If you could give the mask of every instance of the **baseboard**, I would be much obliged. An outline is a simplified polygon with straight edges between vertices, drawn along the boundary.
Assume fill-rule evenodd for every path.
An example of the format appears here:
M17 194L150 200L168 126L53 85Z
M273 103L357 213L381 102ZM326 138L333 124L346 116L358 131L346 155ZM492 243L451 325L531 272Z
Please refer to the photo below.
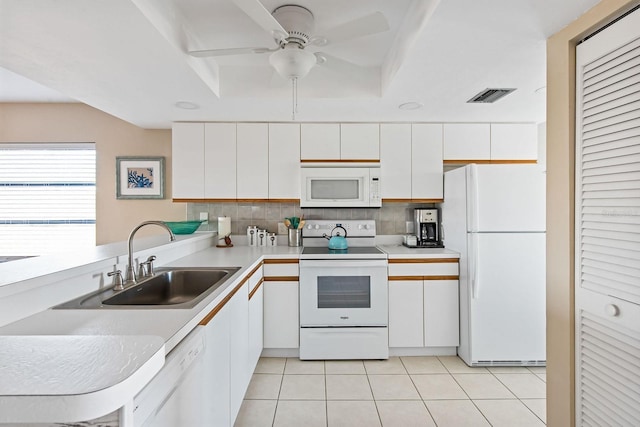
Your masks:
M456 347L417 347L415 348L389 348L389 356L454 356L457 354Z

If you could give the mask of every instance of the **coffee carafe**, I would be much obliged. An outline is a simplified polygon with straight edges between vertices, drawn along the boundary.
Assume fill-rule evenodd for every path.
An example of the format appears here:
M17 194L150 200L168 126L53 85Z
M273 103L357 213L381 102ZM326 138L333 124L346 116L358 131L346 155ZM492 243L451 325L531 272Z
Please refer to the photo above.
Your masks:
M424 247L443 248L441 232L441 212L439 208L419 208L414 210L415 231L417 238L417 246Z

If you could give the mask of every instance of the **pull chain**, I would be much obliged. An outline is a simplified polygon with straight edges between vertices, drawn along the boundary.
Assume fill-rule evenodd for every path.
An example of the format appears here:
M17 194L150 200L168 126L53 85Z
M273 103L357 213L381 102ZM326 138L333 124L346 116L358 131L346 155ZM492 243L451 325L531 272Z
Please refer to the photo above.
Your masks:
M292 120L295 120L296 116L296 114L298 111L298 100L297 81L297 77L292 77L291 82L292 80Z

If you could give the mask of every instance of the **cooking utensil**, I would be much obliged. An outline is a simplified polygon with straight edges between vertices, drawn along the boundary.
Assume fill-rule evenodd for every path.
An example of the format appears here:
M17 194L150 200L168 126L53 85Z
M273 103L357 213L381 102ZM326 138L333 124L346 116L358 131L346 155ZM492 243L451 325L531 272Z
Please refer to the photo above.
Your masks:
M290 218L285 218L284 223L284 224L287 228L291 228L291 223L289 219Z

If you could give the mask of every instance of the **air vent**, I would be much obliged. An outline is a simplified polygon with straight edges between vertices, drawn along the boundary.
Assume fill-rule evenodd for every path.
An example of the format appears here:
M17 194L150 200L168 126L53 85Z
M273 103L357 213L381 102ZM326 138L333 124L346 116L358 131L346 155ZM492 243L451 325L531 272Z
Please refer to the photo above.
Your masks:
M489 88L482 91L468 101L466 103L492 103L503 97L516 90L517 89L512 88L508 89L493 89Z

